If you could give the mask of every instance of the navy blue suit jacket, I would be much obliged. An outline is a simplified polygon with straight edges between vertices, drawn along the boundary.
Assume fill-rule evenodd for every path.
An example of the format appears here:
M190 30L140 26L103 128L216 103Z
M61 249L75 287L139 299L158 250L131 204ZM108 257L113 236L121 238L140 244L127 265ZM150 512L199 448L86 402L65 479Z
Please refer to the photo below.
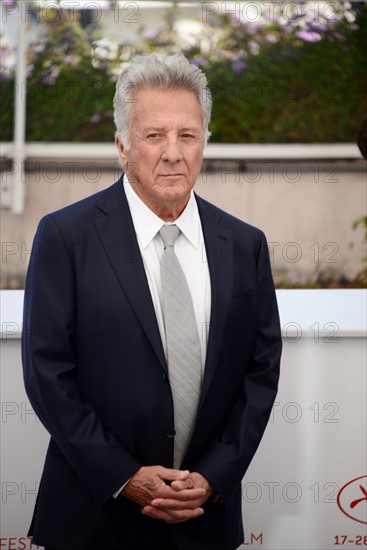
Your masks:
M36 233L26 284L22 346L25 386L34 409L51 436L31 529L34 543L69 550L115 550L146 547L163 529L169 529L179 549L232 550L243 541L241 506L241 482L263 435L277 390L281 343L277 306L265 237L261 231L235 218L197 197L206 248L212 288L211 322L209 327L203 327L203 335L209 334L204 381L194 433L182 467L199 472L208 479L222 499L217 505L208 505L204 515L184 523L169 525L142 515L139 506L122 496L114 500L111 495L143 465L173 466L173 405L166 364L152 300L121 179L109 188L43 218Z

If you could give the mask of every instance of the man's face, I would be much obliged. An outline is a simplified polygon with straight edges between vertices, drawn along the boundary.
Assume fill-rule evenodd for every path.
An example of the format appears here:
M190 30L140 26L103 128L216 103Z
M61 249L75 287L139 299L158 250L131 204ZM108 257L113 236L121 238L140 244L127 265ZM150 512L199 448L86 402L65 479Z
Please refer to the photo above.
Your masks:
M201 168L204 144L204 134L202 124L200 104L194 93L188 91L142 88L135 95L134 111L130 129L130 147L128 151L117 139L117 145L121 154L130 183L139 196L158 216L167 210L172 212L173 217L179 215L188 200Z

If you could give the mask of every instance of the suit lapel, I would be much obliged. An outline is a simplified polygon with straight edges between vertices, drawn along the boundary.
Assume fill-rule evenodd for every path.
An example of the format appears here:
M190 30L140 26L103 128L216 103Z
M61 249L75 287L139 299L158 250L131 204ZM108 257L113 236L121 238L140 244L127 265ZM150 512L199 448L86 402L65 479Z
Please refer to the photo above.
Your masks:
M132 220L123 187L122 178L112 187L113 193L104 196L104 200L100 202L99 208L106 214L95 221L95 225L109 260L129 303L134 311L163 368L167 371L167 367L153 304Z
M204 237L211 284L211 311L204 379L198 414L199 414L213 378L218 360L224 332L228 310L232 295L233 277L233 242L232 231L218 224L220 213L209 204L196 196L198 204Z

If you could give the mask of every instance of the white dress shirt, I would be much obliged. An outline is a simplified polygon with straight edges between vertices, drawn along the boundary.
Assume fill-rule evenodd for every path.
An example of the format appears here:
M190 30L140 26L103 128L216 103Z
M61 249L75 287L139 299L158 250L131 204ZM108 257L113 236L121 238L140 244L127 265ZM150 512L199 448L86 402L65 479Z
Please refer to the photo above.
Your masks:
M211 302L211 291L210 278L201 223L195 196L191 191L190 199L183 212L174 222L181 231L176 241L174 249L185 275L189 289L191 293L201 348L201 355L202 375L204 373L207 345L207 337L210 318ZM162 300L160 266L160 260L164 249L162 240L158 232L165 223L140 198L133 189L125 173L124 178L124 187L147 278L163 346L164 351L167 359L167 350L162 308ZM130 480L127 480L123 485L113 496L115 499Z
M181 231L175 244L175 252L185 275L189 289L191 293L201 347L202 372L204 371L211 304L211 287L204 240L198 208L194 195L192 191L190 198L183 212L174 222ZM145 270L154 307L163 346L167 358L166 342L162 309L162 301L160 267L160 260L164 249L162 239L158 233L165 222L154 213L140 198L133 189L126 176L124 174L124 187Z

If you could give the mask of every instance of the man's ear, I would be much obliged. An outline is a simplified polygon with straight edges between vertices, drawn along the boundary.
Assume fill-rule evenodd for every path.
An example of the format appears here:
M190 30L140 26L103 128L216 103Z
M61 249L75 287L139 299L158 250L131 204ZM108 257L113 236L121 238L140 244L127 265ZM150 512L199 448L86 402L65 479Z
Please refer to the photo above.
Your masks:
M127 159L126 150L120 139L116 135L115 140L115 142L119 152L121 156L122 162L125 169L127 168Z

